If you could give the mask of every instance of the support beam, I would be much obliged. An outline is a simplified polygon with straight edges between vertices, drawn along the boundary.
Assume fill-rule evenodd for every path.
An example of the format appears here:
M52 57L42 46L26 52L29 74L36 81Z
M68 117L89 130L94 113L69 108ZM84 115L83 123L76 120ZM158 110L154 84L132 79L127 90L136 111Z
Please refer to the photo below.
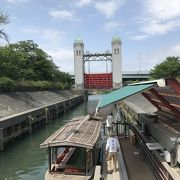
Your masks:
M142 95L149 101L159 110L161 110L161 109L158 104L151 100L151 99L146 93L142 92Z
M150 92L155 96L164 104L165 108L167 108L171 110L175 115L178 119L180 116L180 112L176 110L173 106L171 106L169 102L165 99L154 89L150 89Z

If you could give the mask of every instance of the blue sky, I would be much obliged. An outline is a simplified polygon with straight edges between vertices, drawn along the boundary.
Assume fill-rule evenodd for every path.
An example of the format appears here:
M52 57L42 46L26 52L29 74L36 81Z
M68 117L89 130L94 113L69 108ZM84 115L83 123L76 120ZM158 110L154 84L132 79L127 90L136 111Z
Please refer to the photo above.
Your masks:
M73 65L73 42L78 36L84 41L85 51L96 52L104 52L107 50L111 50L111 41L113 36L119 36L122 41L122 57L123 71L140 71L140 58L141 60L141 70L149 70L158 63L162 62L167 56L180 56L180 0L94 0L0 0L0 10L9 15L10 23L5 27L5 31L8 33L10 42L14 43L21 40L33 40L45 51L52 56L54 61L57 66L60 66L60 70L74 74ZM97 72L101 70L101 65L99 63L96 67Z

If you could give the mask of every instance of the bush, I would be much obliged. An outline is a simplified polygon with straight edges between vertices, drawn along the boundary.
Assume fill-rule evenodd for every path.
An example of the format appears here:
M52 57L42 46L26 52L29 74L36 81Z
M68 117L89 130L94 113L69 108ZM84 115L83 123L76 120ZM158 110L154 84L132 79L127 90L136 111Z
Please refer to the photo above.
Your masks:
M16 84L16 88L15 86L16 91L28 91L43 90L60 90L64 89L64 87L62 83L61 82L57 82L43 81L31 81L23 80L19 80Z
M7 91L10 92L8 91L13 91L13 90L15 86L15 81L7 77L0 77L0 91L2 92Z
M67 89L69 88L67 83L65 84L64 84L60 82L41 81L30 81L22 79L17 81L15 81L11 79L6 77L2 77L1 79L0 77L0 90L1 92L18 91L31 91L48 90L60 90Z
M55 86L54 87L55 89L62 90L64 89L64 85L60 82L58 82L54 83Z

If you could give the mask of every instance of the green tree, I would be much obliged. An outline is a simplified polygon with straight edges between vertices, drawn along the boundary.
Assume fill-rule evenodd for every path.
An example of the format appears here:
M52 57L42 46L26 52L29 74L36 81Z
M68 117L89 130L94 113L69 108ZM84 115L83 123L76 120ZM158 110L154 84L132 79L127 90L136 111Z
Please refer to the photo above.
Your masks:
M67 73L59 71L57 67L53 62L52 58L48 54L38 47L38 45L31 40L21 41L13 44L9 44L4 46L0 46L0 77L3 77L11 79L15 82L18 90L28 90L28 88L36 90L45 89L67 89L71 87L72 83L71 76ZM3 85L6 81L2 81Z
M165 59L162 63L156 65L153 69L151 69L150 73L152 78L158 79L161 78L175 78L180 76L180 57L176 57L172 56L170 57L166 57L166 61Z
M9 19L8 15L6 15L1 12L0 13L0 38L3 39L4 39L9 43L8 39L8 35L4 32L4 26L9 23Z
M53 73L55 69L55 65L53 62L51 58L48 54L38 47L38 45L31 40L27 40L29 41L21 41L17 43L8 45L5 46L0 48L0 69L2 69L1 73L0 71L0 76L5 76L15 80L19 79L32 80L36 81L41 80L53 80Z

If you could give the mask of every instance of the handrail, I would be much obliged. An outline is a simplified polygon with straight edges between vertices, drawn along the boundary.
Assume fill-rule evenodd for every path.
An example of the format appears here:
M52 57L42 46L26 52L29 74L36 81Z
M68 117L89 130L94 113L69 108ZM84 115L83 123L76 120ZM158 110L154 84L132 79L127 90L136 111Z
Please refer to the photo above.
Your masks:
M141 154L142 152L143 157L145 157L146 161L147 159L149 165L152 170L153 170L154 174L158 180L174 180L174 178L173 176L162 163L160 159L158 157L156 152L150 151L146 145L146 143L145 141L138 131L133 125L132 128L132 129L136 136L136 139L138 143L139 144L142 151Z

